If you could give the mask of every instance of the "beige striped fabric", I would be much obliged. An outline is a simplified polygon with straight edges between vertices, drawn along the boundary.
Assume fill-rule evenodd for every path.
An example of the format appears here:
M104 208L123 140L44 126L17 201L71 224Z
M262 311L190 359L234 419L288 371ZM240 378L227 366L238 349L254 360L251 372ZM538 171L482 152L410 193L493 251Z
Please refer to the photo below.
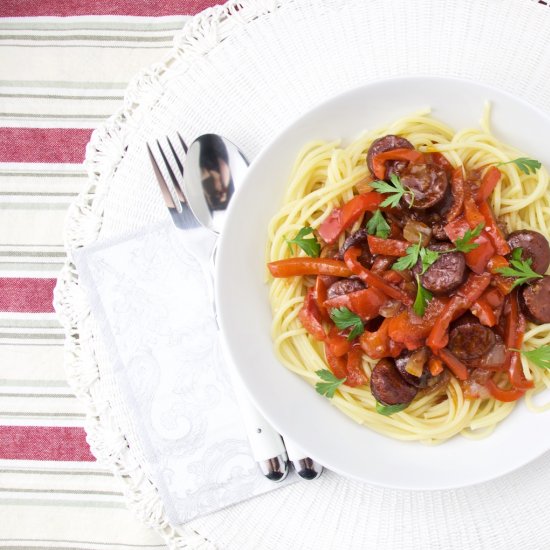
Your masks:
M81 165L91 130L120 107L126 84L139 70L158 60L170 47L174 32L180 28L189 15L150 16L151 2L108 2L112 15L95 15L101 3L7 1L0 8L0 97L0 548L154 549L166 546L158 533L139 523L127 509L121 487L113 475L95 461L85 440L83 407L70 390L63 367L63 332L51 305L53 287L64 258L62 228L67 207L77 194L86 177ZM161 13L194 13L206 4L168 2Z

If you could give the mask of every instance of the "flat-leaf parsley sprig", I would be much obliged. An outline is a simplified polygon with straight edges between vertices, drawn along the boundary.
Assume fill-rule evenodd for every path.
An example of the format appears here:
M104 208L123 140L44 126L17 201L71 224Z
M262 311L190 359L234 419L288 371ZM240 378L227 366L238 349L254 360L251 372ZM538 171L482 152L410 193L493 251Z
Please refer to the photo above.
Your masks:
M501 162L495 165L498 166L502 166L508 164L515 164L518 168L520 170L527 175L531 173L535 173L542 166L540 162L536 160L524 157L520 157L506 162Z
M292 244L295 244L303 250L308 256L313 257L318 257L320 253L321 247L314 235L310 238L304 238L313 233L313 228L309 227L303 227L296 235L293 239L285 239L290 249Z
M337 328L343 330L348 328L352 329L348 336L348 340L353 340L364 332L364 325L360 317L346 307L341 307L339 308L333 308L330 312L330 316Z
M419 275L416 276L417 286L417 293L415 301L413 305L413 309L416 314L420 317L422 317L429 302L433 298L433 294L422 286Z
M419 235L419 242L406 248L406 255L398 259L392 267L393 270L399 271L403 271L407 269L412 269L420 259L422 266L422 274L439 258L440 253L426 248L421 245L421 239Z
M480 235L485 226L485 223L479 223L474 229L470 229L466 231L464 235L460 238L456 240L455 245L455 249L451 251L457 251L461 252L466 253L470 252L479 247L479 243L471 242Z
M513 250L510 262L510 266L498 268L496 271L500 274L504 276L515 278L512 288L526 283L534 279L543 277L544 276L534 271L531 266L532 264L532 259L522 260L521 258L523 250L519 247Z
M539 367L546 369L550 369L550 345L546 345L532 350L520 350L511 348L512 351L516 351L520 353L526 357L530 362Z
M371 183L371 187L380 193L390 195L379 205L382 207L397 207L402 197L406 195L410 196L410 203L409 207L413 206L415 196L412 190L403 186L399 177L395 174L391 174L389 183L383 180L378 180Z
M322 381L316 383L315 388L318 393L327 397L328 398L334 397L335 392L346 380L346 378L340 379L335 376L332 372L326 369L316 371L316 373Z
M376 401L376 411L380 414L385 416L389 416L395 413L400 412L406 408L408 404L385 405L384 405Z
M385 219L381 211L378 208L368 222L366 227L368 234L373 235L377 237L386 239L389 235L391 230L389 225Z

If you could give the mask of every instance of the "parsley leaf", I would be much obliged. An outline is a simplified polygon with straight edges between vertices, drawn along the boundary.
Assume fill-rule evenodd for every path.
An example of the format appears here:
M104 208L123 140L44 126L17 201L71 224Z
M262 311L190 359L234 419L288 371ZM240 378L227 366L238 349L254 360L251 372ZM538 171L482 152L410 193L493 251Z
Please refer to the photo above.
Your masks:
M308 256L313 257L318 257L321 249L320 245L315 237L309 238L304 238L314 232L312 227L303 227L292 240L287 240L288 245L295 244L301 248Z
M421 284L419 275L416 276L417 284L417 293L415 301L413 305L413 309L416 314L420 317L424 315L426 307L429 301L433 298L433 294L424 288Z
M470 252L475 249L480 245L471 241L480 235L484 227L484 223L481 223L473 229L467 230L464 235L460 238L456 240L455 244L456 250L461 252L466 253Z
M421 246L421 237L419 234L419 242L407 248L406 255L398 259L393 266L392 269L398 271L402 271L408 269L412 269L420 259L422 266L422 274L439 258L440 253Z
M393 264L392 269L398 271L402 271L407 269L411 269L417 263L420 256L421 247L421 243L420 241L414 245L410 246L406 249L406 255L400 258Z
M511 347L512 351L518 351L523 355L531 362L535 365L541 368L550 369L550 346L546 345L532 350L527 351L519 350L512 348Z
M506 165L512 163L516 165L521 171L527 175L531 173L535 173L541 167L541 163L537 160L531 159L525 157L521 157L510 161L498 163L496 166Z
M513 260L521 261L522 260L523 248L521 247L517 247L512 250L512 252L511 256Z
M504 276L516 278L512 286L512 288L526 283L535 278L542 278L542 275L533 271L531 267L532 259L530 258L524 261L520 259L514 259L518 257L516 253L514 257L515 249L510 262L511 266L498 268L496 271ZM521 251L519 254L519 258L521 258Z
M364 326L361 318L346 307L341 307L339 308L333 308L330 312L330 316L337 328L342 329L353 328L347 338L349 340L353 340L364 332Z
M367 231L370 235L374 235L378 237L386 239L390 233L390 227L379 209L377 209L367 224Z
M421 274L424 274L431 265L439 258L440 254L439 252L427 249L428 248L421 248L420 253L420 257L422 264L422 270Z
M414 193L410 189L403 187L400 178L395 174L391 174L390 179L391 183L381 180L375 181L370 184L372 188L373 188L380 193L390 195L379 206L384 207L390 206L393 207L397 207L401 199L405 195L409 195L411 202L409 207L412 207L414 202Z
M340 379L335 376L330 370L325 369L316 371L316 374L325 382L317 382L315 386L316 391L320 394L326 396L327 398L331 398L334 396L336 389L345 382L347 378Z
M401 411L405 409L408 405L408 404L385 405L383 405L376 400L376 411L380 414L385 416L389 416L393 414Z

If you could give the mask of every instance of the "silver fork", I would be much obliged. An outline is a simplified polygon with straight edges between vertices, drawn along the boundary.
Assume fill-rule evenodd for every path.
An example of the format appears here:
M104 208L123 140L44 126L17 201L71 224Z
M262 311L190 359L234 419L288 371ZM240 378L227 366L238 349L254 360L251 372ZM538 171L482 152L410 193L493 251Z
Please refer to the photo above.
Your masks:
M155 143L163 162L159 165L148 142L147 149L159 187L166 205L175 224L180 229L187 229L201 226L200 225L190 208L185 198L181 185L181 180L183 179L184 167L180 159L183 151L184 156L188 149L185 142L179 133L177 133L179 144L181 150L179 154L174 146L168 137L166 137L166 143L170 152L168 157L157 138ZM165 170L165 174L163 174L162 166Z
M202 227L192 212L185 198L181 183L184 176L184 166L181 159L187 152L187 145L178 132L176 146L166 137L166 147L162 146L157 138L153 147L148 143L147 148L157 181L166 205L175 224L179 229L186 230ZM240 380L233 375L233 369L229 368L234 388L254 459L258 464L263 474L272 481L282 481L287 475L289 470L286 450L281 437L267 422L250 402ZM210 268L206 270L209 281L210 300L215 314L215 303L213 297L213 271L215 252L215 245L210 258ZM158 153L160 162L154 157L157 149Z

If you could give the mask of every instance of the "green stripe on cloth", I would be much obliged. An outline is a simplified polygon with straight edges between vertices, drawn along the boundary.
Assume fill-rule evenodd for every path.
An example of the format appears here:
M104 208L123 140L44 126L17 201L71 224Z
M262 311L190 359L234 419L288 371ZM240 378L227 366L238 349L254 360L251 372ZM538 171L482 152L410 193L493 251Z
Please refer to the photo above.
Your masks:
M127 83L121 82L97 82L61 81L50 81L44 80L40 81L28 80L15 80L11 81L7 80L0 80L0 87L25 87L56 88L90 89L119 89L123 90L127 87Z
M29 41L33 42L40 41L75 41L120 42L137 42L141 43L154 42L170 42L174 39L172 34L163 36L151 36L143 35L139 36L93 35L36 35L32 34L24 35L16 35L0 34L0 41Z

